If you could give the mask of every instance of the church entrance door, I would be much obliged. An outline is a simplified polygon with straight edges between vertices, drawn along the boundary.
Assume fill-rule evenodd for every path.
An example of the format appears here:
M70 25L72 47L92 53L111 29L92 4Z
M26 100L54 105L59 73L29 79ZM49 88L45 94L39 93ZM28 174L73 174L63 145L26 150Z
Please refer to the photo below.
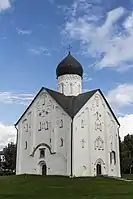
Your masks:
M46 176L47 174L47 168L46 164L43 164L42 167L42 175Z
M101 164L99 162L96 167L97 175L98 176L102 174L101 171Z

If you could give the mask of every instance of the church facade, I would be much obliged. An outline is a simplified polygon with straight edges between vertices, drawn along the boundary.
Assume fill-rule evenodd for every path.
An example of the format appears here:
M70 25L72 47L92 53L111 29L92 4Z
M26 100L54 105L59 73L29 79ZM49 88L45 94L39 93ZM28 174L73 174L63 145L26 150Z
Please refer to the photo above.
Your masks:
M53 175L61 175L74 177L103 175L120 177L119 139L119 123L117 119L100 89L94 90L84 93L82 93L82 83L83 69L80 63L70 53L58 64L56 71L58 86L58 91L56 91L43 87L38 93L29 106L15 125L17 129L17 150L16 173L17 175L22 174Z

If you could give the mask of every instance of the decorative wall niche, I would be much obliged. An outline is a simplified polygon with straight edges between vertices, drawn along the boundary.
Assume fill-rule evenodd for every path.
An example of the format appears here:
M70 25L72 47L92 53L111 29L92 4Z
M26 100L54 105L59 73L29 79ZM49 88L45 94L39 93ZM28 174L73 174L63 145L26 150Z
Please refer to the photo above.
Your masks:
M23 124L23 128L25 132L28 132L28 120L26 119L21 123Z
M81 128L84 128L84 120L82 118L81 123Z
M91 105L90 111L91 110L93 112L95 112L95 106L93 102Z
M44 92L40 95L41 105L41 106L45 106L46 102L47 94L48 93Z
M45 118L45 109L43 109L41 114L43 118L44 116Z
M94 149L97 150L104 150L104 142L100 136L98 137L97 137L94 143Z
M110 145L110 149L113 150L113 136L111 134L109 138Z
M48 130L48 121L46 121L45 124L45 130Z
M56 126L59 128L63 128L63 119L58 118L56 121Z
M39 122L39 126L38 131L44 130L42 129L48 130L49 123L47 122L49 121L41 121L43 122Z
M100 101L99 96L98 94L94 96L96 97L94 99L96 107L99 107L99 99Z
M96 132L97 130L102 131L102 125L101 118L101 114L98 112L97 111L95 115L96 115L95 128Z
M31 116L32 116L30 111L28 114L28 125L29 123L28 127L31 128L31 118L32 120Z
M59 128L63 128L63 120L61 119L59 124Z
M36 105L36 113L37 117L40 117L42 107L41 109L41 101L38 101Z

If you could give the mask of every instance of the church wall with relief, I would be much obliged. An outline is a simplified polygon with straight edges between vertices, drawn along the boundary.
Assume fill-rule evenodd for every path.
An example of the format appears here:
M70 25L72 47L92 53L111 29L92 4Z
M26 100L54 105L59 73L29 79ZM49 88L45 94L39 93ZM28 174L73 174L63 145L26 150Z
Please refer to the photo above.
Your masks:
M40 144L44 144L44 143L50 147L52 155L48 153L49 157L45 156L44 161L48 160L50 162L45 162L48 166L48 171L51 175L55 173L54 165L59 165L55 168L58 175L64 172L64 175L70 174L70 161L65 161L67 158L70 160L70 145L69 147L70 140L71 118L64 111L52 98L47 92L43 91L40 94L29 109L20 122L19 127L18 125L19 130L19 134L18 145L19 151L21 151L17 157L18 167L18 173L32 173L37 174L38 172L37 166L40 160L38 155L39 151L42 147L41 145L36 151L33 158L31 155L35 148ZM28 164L21 164L22 161L26 161Z
M97 175L97 164L101 165L101 171L103 175L118 176L120 176L119 161L119 153L117 149L119 147L118 138L118 125L115 120L110 111L99 92L97 92L82 108L79 112L75 117L74 122L74 129L76 129L76 131L74 131L74 171L76 176L85 176L83 175L93 176ZM112 162L110 165L110 152L112 151L116 151L116 160L114 160L114 154L112 154ZM80 123L81 125L82 119L84 122L83 128L82 129ZM82 140L84 140L84 148L81 146ZM106 115L110 114L111 118ZM116 161L115 165L114 161Z
M108 118L107 121L107 130L108 134L106 135L108 135L107 140L108 138L108 158L109 162L108 160L109 165L108 166L109 170L108 171L110 176L120 176L120 166L119 161L120 163L119 154L119 129L117 124L116 126L116 123L114 119L108 110L106 113L106 118ZM114 156L113 154L114 152Z
M18 173L18 175L21 171L26 169L28 174L30 171L31 159L29 159L29 154L31 153L32 149L32 144L31 146L32 140L32 138L33 134L32 134L34 127L32 120L34 119L34 109L32 105L30 108L21 120L18 125L18 133L17 156L17 160L16 173ZM26 162L29 164L24 164L24 162Z
M79 75L67 74L68 75L63 75L58 77L58 90L60 93L64 93L67 96L73 96L73 95L75 96L81 93L82 91L82 83L81 79L82 80L80 76Z
M89 145L88 140L89 139L88 118L89 112L88 107L84 108L80 111L74 119L73 122L73 175L76 176L86 176L88 173L88 164L89 160L88 149Z

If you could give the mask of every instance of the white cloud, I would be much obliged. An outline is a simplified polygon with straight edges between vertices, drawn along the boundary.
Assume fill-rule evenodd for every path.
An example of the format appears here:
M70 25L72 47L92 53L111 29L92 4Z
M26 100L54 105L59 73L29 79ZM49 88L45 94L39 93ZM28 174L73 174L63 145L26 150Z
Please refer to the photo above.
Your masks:
M128 134L133 134L133 126L132 128L133 124L132 126L133 122L133 114L128 114L130 115L126 115L122 117L119 117L118 119L119 121L121 126L120 129L120 136L123 141L124 137L125 136Z
M16 142L16 135L17 133L15 127L13 126L6 125L0 122L0 151L3 147L7 146L8 143L12 142Z
M117 111L118 116L119 114L118 120L121 126L120 127L120 136L123 141L124 136L126 136L128 134L133 134L133 130L132 126L133 120L133 114L124 114L119 111L123 108L129 107L133 108L133 84L122 84L120 85L119 85L115 88L109 91L107 95L107 98L109 102L112 106L115 111Z
M11 8L11 5L10 0L0 0L0 12L5 10Z
M87 0L77 0L72 5L70 11L71 15L68 19L62 32L61 33L64 37L68 37L72 39L80 42L83 51L88 55L94 57L99 61L95 66L100 68L109 67L113 67L120 71L124 70L128 70L129 68L133 67L133 48L130 47L133 46L133 12L130 13L122 7L115 8L107 13L106 14L104 22L103 21L103 16L100 17L89 10L90 5ZM92 10L96 7L92 6ZM101 18L102 17L102 21Z
M117 110L124 107L131 106L133 105L133 84L123 84L119 85L115 88L109 91L107 95L107 98L110 104Z
M86 73L84 73L83 76L83 81L86 82L92 81L92 77L91 77Z
M128 16L123 25L124 25L125 29L128 31L129 31L130 34L130 30L132 34L133 24L133 13L130 13L132 14Z
M28 105L32 100L34 96L33 94L20 93L4 92L0 92L0 103L11 104L17 104Z
M50 56L51 55L48 49L42 46L38 47L37 47L29 49L28 51L33 54L38 55L42 54L46 56Z
M17 28L16 29L18 34L21 35L31 35L32 34L32 30L25 30Z

